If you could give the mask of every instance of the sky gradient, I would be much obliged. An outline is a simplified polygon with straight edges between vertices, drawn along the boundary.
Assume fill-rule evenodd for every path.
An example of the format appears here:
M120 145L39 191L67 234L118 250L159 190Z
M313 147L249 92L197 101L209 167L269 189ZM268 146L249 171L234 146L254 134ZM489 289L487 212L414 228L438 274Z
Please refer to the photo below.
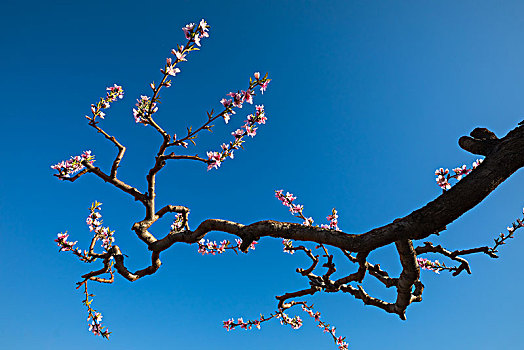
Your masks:
M200 256L195 245L175 245L162 254L163 265L156 274L131 283L117 274L114 285L91 285L95 308L101 311L112 334L110 342L88 333L82 293L74 288L81 275L93 268L58 250L53 241L58 233L67 231L83 249L92 238L85 223L91 201L101 201L104 224L115 230L116 242L128 256L125 264L133 271L148 265L149 252L129 228L143 217L143 209L131 197L89 174L72 183L57 180L49 166L90 148L96 156L96 166L108 170L117 149L88 126L84 116L113 83L124 86L125 97L110 108L102 127L128 147L118 176L144 191L145 177L161 140L152 128L135 123L131 112L138 96L150 93L149 82L161 80L160 70L173 47L186 42L181 27L204 18L211 25L210 37L204 40L200 51L189 54L171 88L164 90L156 120L172 133L184 134L186 126L200 124L228 92L245 88L254 71L268 72L272 80L265 95L256 95L255 104L264 104L269 122L219 169L207 172L204 164L179 161L167 165L157 177L157 205L174 204L189 206L192 229L207 218L221 218L246 224L265 219L295 221L273 194L278 188L295 193L306 214L320 225L336 206L342 231L359 234L405 215L431 201L442 192L435 183L434 169L470 164L477 158L458 148L457 139L480 125L502 137L524 119L524 22L522 1L264 1L171 1L7 2L0 16L2 119L0 189L0 256L3 262L0 271L0 347L7 349L194 349L337 349L331 340L303 312L304 326L298 331L271 321L259 330L225 332L221 322L231 317L255 318L276 309L274 296L308 286L294 270L308 263L304 256L283 254L281 241L264 237L252 253L241 255ZM473 274L455 277L423 271L424 301L407 308L407 322L344 294L318 294L309 299L341 336L346 336L351 349L404 349L411 345L426 349L512 349L524 343L521 315L524 304L519 292L524 286L520 265L523 240L518 231L514 240L500 249L500 259L474 255L469 259ZM481 203L431 240L453 250L493 244L492 240L518 217L522 217L524 176L520 170ZM227 125L218 120L213 134L202 134L191 151L202 155L226 142L252 109L244 109ZM376 249L368 258L397 276L401 269L393 246ZM369 293L391 300L396 294L366 279L364 285ZM161 237L169 228L171 216L151 229ZM208 238L218 240L232 237L214 232Z

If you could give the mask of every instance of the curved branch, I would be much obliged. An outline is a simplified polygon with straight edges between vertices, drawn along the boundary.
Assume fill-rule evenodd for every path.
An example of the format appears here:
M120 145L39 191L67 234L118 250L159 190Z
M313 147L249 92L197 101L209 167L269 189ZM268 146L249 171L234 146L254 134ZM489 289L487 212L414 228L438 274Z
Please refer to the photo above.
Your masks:
M100 133L107 139L113 143L118 149L118 153L112 165L110 176L110 177L115 179L116 177L117 170L126 150L126 148L120 143L117 140L114 136L111 136L98 126L98 122L93 119L90 119L89 125L96 129L98 133Z
M124 266L124 257L120 250L118 246L113 246L112 251L115 261L115 267L118 273L128 280L132 282L138 279L147 275L151 275L157 271L161 265L161 262L159 258L160 252L153 252L151 257L152 265L145 268L132 273Z

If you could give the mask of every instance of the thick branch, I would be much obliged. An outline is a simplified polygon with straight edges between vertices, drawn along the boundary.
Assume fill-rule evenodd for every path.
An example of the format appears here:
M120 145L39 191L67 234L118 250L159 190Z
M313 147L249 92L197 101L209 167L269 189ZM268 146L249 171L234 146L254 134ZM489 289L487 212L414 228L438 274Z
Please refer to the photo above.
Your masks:
M467 136L464 136L459 139L459 143L460 147L466 150L471 153L485 156L489 155L493 150L499 143L498 139L494 133L485 128L475 128L470 134L471 137Z
M244 239L240 249L245 251L253 241L265 236L312 242L334 246L350 252L367 252L400 240L413 239L422 239L445 229L447 225L478 204L485 198L500 184L516 171L524 166L524 126L519 126L502 138L486 158L482 164L453 187L423 207L402 218L398 219L387 225L372 230L362 234L348 234L344 232L297 224L273 221L269 220L257 222L247 226L232 222L214 219L205 220L195 231L188 231L174 235L169 235L155 244L152 250L163 250L177 242L193 243L211 231L220 231L232 233Z
M397 282L397 299L395 305L395 312L404 320L406 319L405 312L406 309L413 300L411 291L414 284L419 278L420 272L416 259L416 254L411 241L409 239L395 242L396 247L399 254L401 263L403 270Z

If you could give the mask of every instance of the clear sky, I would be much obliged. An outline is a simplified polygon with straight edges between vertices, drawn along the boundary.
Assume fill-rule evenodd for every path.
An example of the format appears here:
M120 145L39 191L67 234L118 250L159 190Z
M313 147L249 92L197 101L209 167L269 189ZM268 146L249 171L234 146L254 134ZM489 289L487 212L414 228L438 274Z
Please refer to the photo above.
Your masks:
M92 267L59 250L52 239L65 230L85 248L91 237L85 221L91 201L100 200L105 224L116 230L116 242L129 257L125 260L131 271L147 266L148 250L129 228L143 216L143 210L132 198L93 176L84 176L74 183L58 181L49 166L90 148L96 156L96 165L108 170L116 148L89 127L84 117L109 85L116 83L125 87L125 98L112 106L102 126L128 148L119 173L122 178L142 190L161 137L151 128L135 124L131 111L137 97L150 92L148 84L161 78L160 70L173 47L184 42L181 26L205 18L212 28L200 51L191 53L171 88L162 92L163 102L155 118L172 133L182 134L189 125L197 126L228 92L243 88L254 71L269 72L271 80L267 93L254 100L266 108L268 123L218 170L207 171L203 164L186 162L170 163L158 177L158 204L181 204L191 208L190 224L193 228L206 218L223 218L246 224L263 219L294 220L274 196L274 190L281 189L295 193L306 214L322 224L334 206L340 214L339 225L345 232L361 233L407 214L441 194L434 180L434 168L471 164L476 158L458 148L457 139L481 125L502 136L524 118L524 4L519 1L146 1L32 1L3 3L0 15L0 88L2 104L0 196L0 300L0 348L5 349L216 349L336 349L332 341L303 313L304 326L297 331L273 322L258 330L225 332L221 322L231 317L255 318L276 309L275 295L308 286L293 270L307 263L303 256L284 254L280 240L262 239L254 252L244 255L200 256L195 245L176 245L162 254L163 265L155 275L131 283L117 275L114 285L91 285L95 296L94 307L100 310L112 334L109 342L88 333L81 292L75 290L75 281ZM483 255L470 258L473 274L456 277L423 271L424 301L407 309L407 322L346 295L317 295L311 299L326 321L337 327L337 334L347 336L351 349L514 349L524 344L521 254L524 241L517 235L495 260ZM524 176L520 170L484 201L430 241L455 249L487 245L522 213ZM219 120L213 134L202 135L193 151L202 155L224 143L249 111L243 110L227 126ZM368 259L396 275L401 267L391 246L374 251ZM394 293L366 279L364 285L375 295L394 301ZM170 217L151 229L161 236L169 228ZM227 235L215 233L210 238L220 240Z

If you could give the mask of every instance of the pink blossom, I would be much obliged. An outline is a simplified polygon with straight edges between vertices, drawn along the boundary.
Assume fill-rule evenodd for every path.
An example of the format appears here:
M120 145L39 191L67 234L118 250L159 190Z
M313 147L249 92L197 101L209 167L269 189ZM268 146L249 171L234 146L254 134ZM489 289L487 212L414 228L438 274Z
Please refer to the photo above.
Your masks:
M209 35L208 31L210 26L208 25L204 19L202 19L199 24L198 30L200 34L200 38L207 37L209 37Z
M260 73L259 72L255 72L254 75L255 79L259 80L260 78Z
M234 138L238 138L242 137L243 133L244 135L244 131L240 129L238 129L232 133L230 133L234 136L236 137Z
M89 150L84 152L79 156L71 156L70 159L51 166L51 168L58 171L60 177L69 178L73 174L83 169L84 167L83 162L86 162L90 164L94 164L94 155L91 155L91 151Z
M287 192L285 196L286 199L291 202L295 200L297 197L292 194L293 193Z
M109 108L109 102L115 102L117 98L122 99L124 94L124 90L123 90L122 86L120 86L115 84L111 87L107 87L106 89L107 93L106 99L101 100L104 109L105 108Z
M182 230L184 222L184 217L182 214L178 213L175 215L175 219L174 219L172 224L171 225L171 232L178 232Z
M477 159L472 165L473 169L477 168L483 161L483 159Z
M437 184L437 185L443 189L443 190L447 190L451 188L451 183L450 185L448 181L444 176L440 175L436 178Z
M179 68L175 68L172 66L168 66L166 70L166 73L170 75L170 76L174 76L181 71L180 70Z
M443 176L449 173L449 169L445 169L445 170L442 168L435 170L435 175L440 176L438 175Z
M290 210L292 214L301 213L303 209L303 205L299 205L291 204L290 209Z
M283 239L282 243L283 243L284 246L283 251L286 253L291 254L291 255L295 253L294 249L291 248L293 248L292 241L289 239Z
M203 19L202 19L199 24L199 29L203 32L207 31L208 26L205 20Z
M312 217L308 217L310 218L306 218L303 223L303 225L308 226L312 226L312 225L314 221Z
M242 105L244 101L244 91L235 93L231 92L226 95L229 96L233 98L233 106L240 108L242 108Z
M89 331L96 335L101 335L101 329L100 324L99 324L94 321L92 321L92 322L89 326Z
M453 169L453 170L455 173L454 177L458 180L457 181L461 180L463 176L464 176L470 173L472 169L468 169L466 165L461 166L463 167L458 167Z
M263 94L265 90L266 90L268 85L271 80L269 79L265 80L261 85L260 83L260 90L262 94Z
M256 121L260 124L265 124L267 120L267 119L263 113L262 115L259 115L258 117L258 121Z
M245 101L246 102L250 104L253 104L253 95L254 95L253 91L252 91L248 89L246 92L242 91L244 95L243 98Z
M292 328L295 329L299 329L302 325L302 321L300 317L299 316L295 316L292 320Z
M200 39L201 41L201 36L197 35L196 34L193 38L193 42L194 41L196 45L200 47L201 46Z
M247 135L252 137L256 136L256 132L257 128L252 126L246 125L244 125L246 132Z
M229 331L234 329L235 327L233 326L234 322L235 324L234 319L230 318L232 319L226 320L228 321L223 321L224 326L223 327L227 329Z
M223 98L220 102L226 109L228 109L232 107L233 101L231 99L227 99Z
M177 60L180 61L187 61L186 56L187 55L183 52L178 51L174 49L172 49L171 53L176 56Z
M181 29L185 32L184 33L187 40L191 39L191 35L195 25L194 23L190 23Z
M338 216L337 212L335 208L332 209L332 214L326 217L328 218L326 219L330 221L328 228L334 230L339 230L338 225Z
M218 169L219 166L220 168L221 162L221 155L219 152L215 152L209 151L208 153L207 151L208 161L208 167L207 169L208 171L214 167L214 168Z
M438 274L440 273L439 271L441 266L438 260L433 261L423 258L418 258L417 256L417 261L421 269L428 270L432 271Z

